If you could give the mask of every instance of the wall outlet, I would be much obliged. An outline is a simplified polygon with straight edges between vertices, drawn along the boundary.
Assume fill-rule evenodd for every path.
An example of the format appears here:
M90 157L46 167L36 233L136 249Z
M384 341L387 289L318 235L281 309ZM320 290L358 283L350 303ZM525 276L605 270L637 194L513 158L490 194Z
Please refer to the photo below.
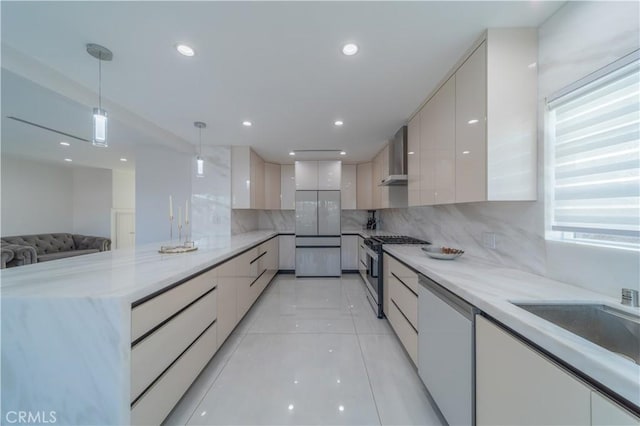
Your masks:
M496 234L492 232L483 232L482 237L483 246L490 249L496 249Z

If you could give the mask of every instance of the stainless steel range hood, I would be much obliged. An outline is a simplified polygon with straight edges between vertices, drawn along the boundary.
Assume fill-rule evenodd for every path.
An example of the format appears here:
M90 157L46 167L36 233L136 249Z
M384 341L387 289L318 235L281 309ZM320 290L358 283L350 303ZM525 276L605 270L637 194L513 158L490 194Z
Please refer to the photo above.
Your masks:
M383 178L380 186L406 186L408 181L407 170L407 126L402 126L396 133L393 139L389 144L389 175Z

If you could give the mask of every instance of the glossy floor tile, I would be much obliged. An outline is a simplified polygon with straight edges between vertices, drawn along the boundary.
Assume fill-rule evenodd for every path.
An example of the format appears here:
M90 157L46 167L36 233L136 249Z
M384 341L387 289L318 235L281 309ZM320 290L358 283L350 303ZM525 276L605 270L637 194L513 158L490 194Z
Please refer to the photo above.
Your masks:
M386 320L377 319L365 297L363 282L358 275L346 275L339 279L297 279L290 275L279 275L263 293L164 423L174 425L377 425L441 425L440 421L432 407L415 369Z

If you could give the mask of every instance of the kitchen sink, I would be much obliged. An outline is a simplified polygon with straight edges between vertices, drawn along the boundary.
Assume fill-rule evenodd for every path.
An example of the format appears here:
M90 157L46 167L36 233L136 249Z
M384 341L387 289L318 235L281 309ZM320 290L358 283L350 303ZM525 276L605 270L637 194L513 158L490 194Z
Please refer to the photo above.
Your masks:
M513 303L517 306L582 337L598 345L640 364L640 315L623 311L601 304L543 304Z

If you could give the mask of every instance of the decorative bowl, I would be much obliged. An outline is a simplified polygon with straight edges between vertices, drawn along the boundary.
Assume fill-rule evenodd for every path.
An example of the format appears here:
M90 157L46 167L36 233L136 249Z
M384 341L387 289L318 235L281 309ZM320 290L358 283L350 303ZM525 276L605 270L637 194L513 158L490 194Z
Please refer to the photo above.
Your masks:
M435 259L446 260L452 260L464 254L463 250L442 246L426 246L421 248L428 256Z

